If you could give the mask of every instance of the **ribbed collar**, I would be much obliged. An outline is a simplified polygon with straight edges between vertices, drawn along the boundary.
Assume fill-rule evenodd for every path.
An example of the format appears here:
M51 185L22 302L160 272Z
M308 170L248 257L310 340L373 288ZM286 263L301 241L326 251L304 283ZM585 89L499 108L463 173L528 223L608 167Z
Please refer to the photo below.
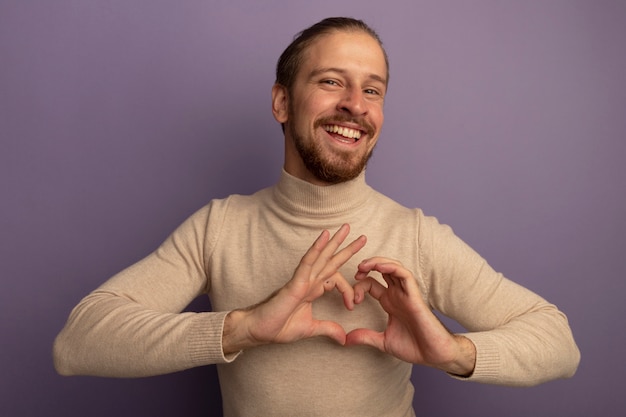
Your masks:
M274 188L274 198L280 206L293 214L312 217L324 217L342 214L355 209L365 204L374 190L366 184L364 171L354 180L330 186L317 186L288 174L283 168L279 181Z

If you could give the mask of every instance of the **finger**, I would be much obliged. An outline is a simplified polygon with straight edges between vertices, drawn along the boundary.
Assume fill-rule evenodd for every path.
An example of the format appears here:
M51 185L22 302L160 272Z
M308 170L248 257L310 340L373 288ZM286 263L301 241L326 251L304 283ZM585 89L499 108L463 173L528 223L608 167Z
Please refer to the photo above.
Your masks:
M365 294L368 293L373 297L378 300L380 299L386 290L386 288L372 277L367 278L358 282L354 286L354 300L356 304L360 304L365 298Z
M386 283L388 288L392 288L398 285L397 283L390 274L382 274L382 277L385 282Z
M388 263L384 264L377 264L376 269L378 271L382 274L383 278L388 285L400 287L404 292L412 294L418 292L417 283L412 273L407 269L400 265L393 263Z
M367 239L363 234L349 244L344 248L335 254L328 262L328 267L333 270L337 270L342 266L358 252L366 245Z
M350 226L347 224L343 224L333 235L324 248L322 252L321 256L327 259L331 258L340 245L344 242L350 231Z
M318 237L314 242L309 248L302 258L300 264L307 267L312 267L314 263L318 258L323 249L325 248L330 238L330 234L327 230L323 230Z
M315 253L318 255L312 260L311 269L312 276L318 276L332 257L338 248L343 242L349 233L350 229L348 224L343 224L328 241L320 242L321 249Z
M407 279L413 277L412 273L407 269L398 261L388 260L382 261L382 257L378 259L382 262L370 263L369 259L365 264L365 261L359 265L357 274L354 278L359 279L364 279L370 272L375 271L380 273L383 275L389 275L385 279ZM398 284L394 280L393 284Z
M317 273L318 277L325 278L333 274L366 245L367 240L365 236L361 235L345 247L336 253L331 257L327 259L321 256L319 258L311 273L316 273L315 268L320 265L321 269Z
M331 289L336 288L339 293L341 293L345 306L350 310L354 310L354 302L355 296L353 288L338 271L330 280L327 280L327 282L332 280L333 284L333 288L329 288Z
M372 270L373 266L377 264L393 264L401 266L403 265L400 261L385 257L377 256L362 260L358 267L359 269L364 271L368 270Z
M357 267L357 273L355 277L357 280L365 278L371 271L376 270L376 265L381 264L394 264L399 266L403 265L398 261L393 259L377 256L379 257L374 257L363 260Z

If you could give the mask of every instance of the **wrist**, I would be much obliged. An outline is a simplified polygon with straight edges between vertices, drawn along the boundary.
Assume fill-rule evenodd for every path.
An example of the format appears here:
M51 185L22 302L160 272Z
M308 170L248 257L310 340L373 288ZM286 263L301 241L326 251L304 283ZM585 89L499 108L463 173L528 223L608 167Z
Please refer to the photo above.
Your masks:
M222 339L222 350L225 355L236 353L257 345L249 336L246 325L246 321L248 313L244 310L233 310L227 314L224 321Z
M453 375L466 378L471 376L473 374L476 362L476 348L472 341L464 336L455 334L453 336L458 345L459 352L455 361L450 364L445 371Z

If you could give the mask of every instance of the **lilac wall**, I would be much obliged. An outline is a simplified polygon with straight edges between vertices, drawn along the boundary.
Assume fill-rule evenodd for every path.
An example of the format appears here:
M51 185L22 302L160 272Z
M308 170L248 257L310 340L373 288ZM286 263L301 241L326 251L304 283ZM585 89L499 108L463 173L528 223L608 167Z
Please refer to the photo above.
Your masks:
M0 256L2 279L0 298L1 353L0 414L4 416L219 416L219 395L213 367L140 380L57 377L51 366L51 343L75 302L107 277L151 251L185 217L212 198L253 191L276 180L282 159L281 132L270 116L269 96L275 60L295 32L327 15L351 15L365 19L381 32L392 64L391 88L386 106L386 128L367 176L371 184L407 205L421 207L447 223L509 277L548 297L567 313L584 356L576 377L525 390L459 383L431 370L415 368L416 410L431 416L567 416L618 415L626 409L622 383L624 372L625 265L626 163L626 3L619 1L389 1L383 2L274 0L270 2L238 1L58 0L53 2L4 0L0 4ZM193 308L206 308L206 301L198 301Z

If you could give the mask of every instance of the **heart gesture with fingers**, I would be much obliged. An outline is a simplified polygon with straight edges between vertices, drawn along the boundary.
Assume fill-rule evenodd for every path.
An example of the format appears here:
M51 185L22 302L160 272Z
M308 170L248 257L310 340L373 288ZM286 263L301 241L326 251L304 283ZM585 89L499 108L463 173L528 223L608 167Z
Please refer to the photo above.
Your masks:
M303 256L290 281L263 302L245 309L232 311L225 317L223 337L223 350L226 354L261 345L273 343L289 343L308 338L319 336L329 337L342 345L368 345L408 362L435 367L457 375L469 375L473 370L475 362L475 348L472 342L464 337L451 334L436 317L422 299L417 283L412 274L397 261L379 257L367 259L360 263L355 277L358 282L352 287L338 270L366 244L366 236L360 236L343 248L339 249L349 233L349 225L344 225L331 237L329 231L324 231ZM388 315L388 323L383 333L368 329L356 329L347 334L337 322L326 320L318 320L313 317L313 302L325 293L337 289L342 295L345 307L351 310L369 294L379 302ZM387 286L383 285L370 276L371 271L381 273Z
M354 307L354 289L339 272L339 268L343 265L366 244L366 236L361 236L342 249L338 250L348 235L350 230L348 225L344 225L331 237L329 231L324 231L303 256L290 281L264 301L247 309L232 311L227 317L224 325L223 344L224 353L232 353L247 348L270 343L289 343L316 336L327 336L342 345L346 342L346 332L337 322L314 319L312 312L312 303L326 292L336 289L342 294L345 306L351 311Z
M347 335L346 345L368 345L408 362L430 366L458 375L470 375L475 365L475 348L472 342L462 336L454 335L447 330L422 299L417 283L411 272L405 268L397 261L379 257L365 260L360 264L356 275L357 283L354 287L355 303L360 304L368 293L377 300L388 314L387 328L382 333L369 329L355 329ZM379 272L387 285L386 287L369 275L373 271Z

